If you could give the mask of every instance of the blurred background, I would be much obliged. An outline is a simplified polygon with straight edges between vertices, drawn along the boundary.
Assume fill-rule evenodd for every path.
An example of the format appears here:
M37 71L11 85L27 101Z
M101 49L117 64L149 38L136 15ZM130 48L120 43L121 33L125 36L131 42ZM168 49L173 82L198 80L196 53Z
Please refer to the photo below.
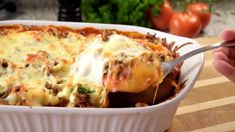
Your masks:
M235 0L0 0L0 20L33 20L74 21L78 22L82 21L85 22L114 23L143 26L179 35L188 37L211 36L217 35L223 30L227 28L235 28Z

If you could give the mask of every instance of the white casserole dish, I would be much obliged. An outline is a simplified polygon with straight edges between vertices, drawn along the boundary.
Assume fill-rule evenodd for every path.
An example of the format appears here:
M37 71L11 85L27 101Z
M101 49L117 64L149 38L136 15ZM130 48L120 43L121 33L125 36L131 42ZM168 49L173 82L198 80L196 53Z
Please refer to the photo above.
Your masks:
M185 61L182 67L180 81L187 80L183 89L173 98L157 105L139 108L73 108L37 107L15 106L0 106L0 132L71 132L140 132L159 132L167 130L170 127L171 121L181 101L190 91L192 89L204 63L204 54L199 54ZM176 41L176 46L188 42L192 42L192 45L188 45L179 50L181 55L201 46L194 40L169 34L146 28L133 26L106 24L79 23L65 22L41 21L14 20L12 21L0 21L0 25L22 24L27 25L62 25L76 28L87 27L94 27L100 29L114 29L126 31L136 31L145 34L148 32L152 34L156 33L160 37L165 38L166 36L168 42Z

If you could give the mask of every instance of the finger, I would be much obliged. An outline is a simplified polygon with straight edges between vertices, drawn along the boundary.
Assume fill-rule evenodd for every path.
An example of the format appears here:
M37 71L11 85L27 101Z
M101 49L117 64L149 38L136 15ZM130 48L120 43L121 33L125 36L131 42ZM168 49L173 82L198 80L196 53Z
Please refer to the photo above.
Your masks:
M228 41L233 40L235 39L235 28L234 30L228 29L230 30L226 30L222 32L221 37L224 41Z
M229 59L229 61L226 61L234 67L235 67L235 60L233 59Z
M220 47L216 49L211 53L213 54L217 52L222 52L227 56L229 57L227 58L232 58L230 59L235 58L235 48L229 47Z
M229 61L229 59L225 53L223 52L218 51L214 53L213 56L214 60L220 60Z
M212 55L217 52L219 52L223 51L223 48L225 47L220 47L218 48L217 48L212 51ZM227 51L226 50L226 52L227 52Z
M235 67L234 67L227 62L223 60L215 60L213 64L213 65L218 72L219 72L230 80L234 82L235 84Z
M221 52L217 51L219 52L215 52L213 55L214 60L222 60L227 62L233 66L235 66L235 59L228 58L224 53L225 52Z
M225 53L224 55L224 52L217 51L219 52L215 52L213 55L214 60L222 60L227 62L233 66L235 66L235 59L228 58L226 55Z

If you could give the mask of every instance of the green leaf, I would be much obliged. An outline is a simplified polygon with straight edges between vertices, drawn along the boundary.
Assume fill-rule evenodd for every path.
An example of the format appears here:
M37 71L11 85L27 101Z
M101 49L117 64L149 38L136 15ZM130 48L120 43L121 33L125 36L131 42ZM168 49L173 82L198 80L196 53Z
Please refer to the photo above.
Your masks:
M150 23L147 17L146 12L150 5L155 5L156 11L160 10L160 6L163 2L163 0L83 0L81 4L81 8L82 12L83 20L89 22L110 23L127 24L132 25L136 25L149 27Z

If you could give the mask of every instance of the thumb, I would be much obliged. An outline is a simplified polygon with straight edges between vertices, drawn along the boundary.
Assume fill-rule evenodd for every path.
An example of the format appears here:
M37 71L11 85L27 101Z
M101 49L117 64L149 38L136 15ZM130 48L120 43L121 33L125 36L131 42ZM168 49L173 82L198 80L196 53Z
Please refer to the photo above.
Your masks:
M235 67L234 67L227 62L223 60L215 60L213 64L216 70L226 77L230 80L235 83Z

